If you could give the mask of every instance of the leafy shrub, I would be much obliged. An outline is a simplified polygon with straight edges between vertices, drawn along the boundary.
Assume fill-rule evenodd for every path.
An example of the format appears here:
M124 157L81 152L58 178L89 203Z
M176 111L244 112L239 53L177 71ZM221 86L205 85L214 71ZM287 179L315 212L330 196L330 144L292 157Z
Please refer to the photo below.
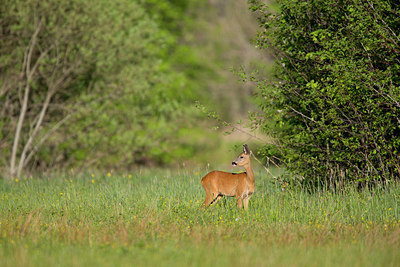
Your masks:
M388 180L398 177L400 172L400 158L399 153L400 135L400 6L397 1L367 0L340 1L324 0L309 1L293 0L279 0L275 2L275 9L269 8L259 0L250 1L252 10L257 14L262 28L257 38L257 45L261 48L272 48L276 64L275 70L276 78L273 82L258 80L262 114L259 122L265 131L274 133L280 139L280 147L266 147L266 153L278 154L289 169L311 180L320 179L324 181L353 180Z

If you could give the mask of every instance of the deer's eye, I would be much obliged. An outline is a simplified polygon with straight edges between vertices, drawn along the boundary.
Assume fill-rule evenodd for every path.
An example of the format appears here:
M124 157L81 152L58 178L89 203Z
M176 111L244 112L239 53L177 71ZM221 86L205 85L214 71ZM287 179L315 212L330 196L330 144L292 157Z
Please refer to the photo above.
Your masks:
M239 157L242 158L243 158L243 156Z

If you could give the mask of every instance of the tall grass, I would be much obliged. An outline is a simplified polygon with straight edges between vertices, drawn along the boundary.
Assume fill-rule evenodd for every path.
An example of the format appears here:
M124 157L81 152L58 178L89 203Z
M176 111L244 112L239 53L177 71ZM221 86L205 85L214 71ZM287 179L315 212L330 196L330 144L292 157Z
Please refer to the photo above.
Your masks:
M298 187L292 187L284 183L277 183L263 173L256 174L256 192L250 201L249 211L245 212L237 209L233 198L224 198L215 206L204 210L200 208L205 196L199 180L206 173L201 171L190 172L186 171L174 172L154 170L150 172L117 175L107 174L89 174L77 177L72 175L0 182L0 265L4 266L103 265L190 265L194 266L219 265L279 265L288 264L297 266L312 265L356 265L360 266L395 265L400 259L400 190L397 184L385 189L381 188L358 190L352 187L347 187L337 193L326 190L322 190L311 193Z

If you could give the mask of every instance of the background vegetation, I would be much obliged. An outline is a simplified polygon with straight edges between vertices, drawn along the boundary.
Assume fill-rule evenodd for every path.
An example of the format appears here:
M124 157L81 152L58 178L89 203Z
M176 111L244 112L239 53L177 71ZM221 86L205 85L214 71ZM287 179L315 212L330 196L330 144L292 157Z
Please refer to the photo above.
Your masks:
M400 142L400 39L399 35L400 21L400 7L397 1L323 1L276 1L275 8L269 8L261 1L251 1L251 7L258 16L262 28L257 39L257 44L262 48L273 50L276 64L274 81L254 78L250 74L248 78L257 81L260 89L261 115L253 121L275 136L280 143L265 147L265 153L286 164L289 169L309 180L318 180L332 184L345 181L387 181L399 178L400 160L398 149Z
M264 146L262 159L282 166L306 180L334 183L345 181L389 181L399 177L399 102L400 38L396 29L400 28L399 7L395 1L355 1L337 3L333 1L273 1L267 5L262 1L250 1L250 8L258 19L261 29L256 40L257 51L249 41L256 33L257 26L243 1L130 1L126 0L87 2L83 0L74 0L66 4L51 0L3 1L1 5L0 72L0 166L4 177L20 177L31 172L76 169L131 169L137 166L175 166L192 162L204 163L225 161L228 148L222 144L252 141ZM248 111L255 111L251 117L254 128L259 128L265 133L254 138L244 135L228 138L209 130L215 123L207 119L195 106L196 101L219 114L217 123L247 121ZM275 63L274 69L270 69L271 55ZM240 78L246 83L237 83Z
M251 0L248 7L244 1L228 0L120 0L110 1L0 0L0 266L172 265L289 266L397 266L400 259L399 144L399 62L399 5L394 1L373 0L363 1L313 1L279 0L270 2ZM204 197L199 180L215 166L228 171L238 171L227 167L239 151L234 145L248 143L255 153L258 146L264 146L260 159L271 165L267 173L255 161L256 189L247 212L235 208L235 199L224 198L213 208L199 209ZM250 136L242 132L247 120L254 130ZM353 182L370 182L369 186L356 188ZM223 133L231 128L237 129L227 137ZM259 32L256 36L257 24L253 15L259 19ZM255 45L248 41L256 35Z
M207 129L211 126L194 106L196 100L218 109L228 119L231 115L231 105L216 88L235 76L228 74L233 61L224 62L227 52L221 53L225 38L217 41L210 41L200 35L221 36L222 28L213 34L210 24L218 19L224 21L224 15L217 16L217 11L230 9L228 2L222 5L197 1L98 1L94 3L78 0L66 4L55 1L12 1L4 0L1 5L0 96L1 103L0 130L0 164L3 174L9 177L20 177L23 172L56 170L73 168L129 169L137 165L169 165L189 160L208 151L217 151L220 137ZM247 94L239 91L240 84L229 82L230 99L242 99ZM240 116L245 118L248 109L242 109ZM241 45L252 46L240 38ZM243 57L236 55L236 64ZM211 9L210 15L201 15ZM210 53L217 45L219 50Z

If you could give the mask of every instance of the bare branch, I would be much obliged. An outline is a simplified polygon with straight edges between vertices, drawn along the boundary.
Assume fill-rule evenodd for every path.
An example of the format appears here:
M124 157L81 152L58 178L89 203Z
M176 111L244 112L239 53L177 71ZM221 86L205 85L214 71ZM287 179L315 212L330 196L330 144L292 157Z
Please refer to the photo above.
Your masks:
M31 38L30 46L28 50L27 56L24 60L24 65L26 61L26 70L27 78L25 86L24 96L19 117L14 139L10 161L10 177L14 176L16 171L15 167L17 154L21 131L25 117L27 109L30 90L30 80L32 76L30 74L30 64L33 50L36 44L36 39L40 31L40 23Z
M38 133L39 130L41 126L46 112L49 104L54 93L54 91L50 90L52 91L48 91L45 101L43 104L42 109L40 113L38 121L33 131L30 135L26 144L25 145L20 158L18 167L17 172L17 176L20 176L24 163L27 151L30 149L32 142Z
M76 112L72 113L71 113L66 116L52 127L49 131L47 131L45 135L42 136L38 142L33 148L25 159L23 167L26 167L34 155L44 142L45 141L56 131L73 116Z

